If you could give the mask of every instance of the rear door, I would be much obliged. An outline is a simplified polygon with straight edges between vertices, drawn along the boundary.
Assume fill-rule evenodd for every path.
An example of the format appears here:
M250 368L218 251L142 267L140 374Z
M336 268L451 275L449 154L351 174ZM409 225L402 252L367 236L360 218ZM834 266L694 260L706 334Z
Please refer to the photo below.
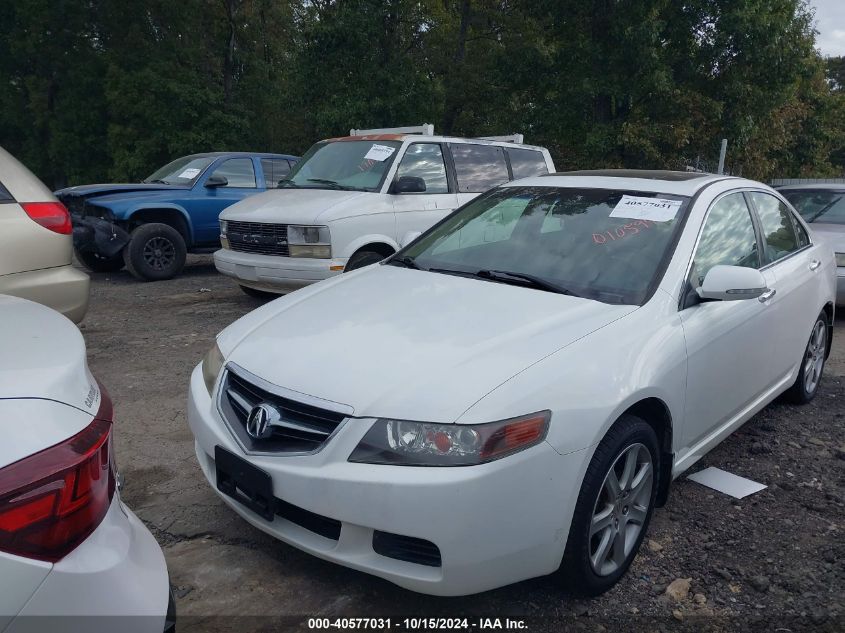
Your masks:
M804 227L798 222L789 206L773 194L762 191L750 191L745 194L756 215L763 241L764 269L769 287L776 292L769 301L777 319L775 326L778 337L772 342L776 351L774 359L779 377L784 377L795 368L803 356L813 323L818 315L815 311L816 297L820 296L819 285L822 268L821 245L812 245Z
M219 214L229 206L264 189L257 181L255 166L252 157L233 157L225 159L209 168L204 175L194 186L196 208L189 210L194 227L194 240L199 243L213 243L219 239ZM205 183L213 176L226 177L227 185L218 187L206 187Z
M449 183L442 144L436 143L420 143L409 144L398 165L395 178L406 177L419 177L425 182L426 191L417 193L400 193L391 195L395 212L396 224L396 233L395 238L399 243L408 232L422 232L449 213L457 206L457 196Z

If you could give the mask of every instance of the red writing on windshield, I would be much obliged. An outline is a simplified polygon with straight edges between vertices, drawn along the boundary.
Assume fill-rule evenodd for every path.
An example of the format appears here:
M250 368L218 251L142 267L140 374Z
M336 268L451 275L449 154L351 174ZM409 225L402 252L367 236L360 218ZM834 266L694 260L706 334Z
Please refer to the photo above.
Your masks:
M654 221L644 220L637 220L614 228L602 233L593 233L592 237L594 244L604 244L609 241L616 241L625 237L638 234L641 230L650 228L654 225Z

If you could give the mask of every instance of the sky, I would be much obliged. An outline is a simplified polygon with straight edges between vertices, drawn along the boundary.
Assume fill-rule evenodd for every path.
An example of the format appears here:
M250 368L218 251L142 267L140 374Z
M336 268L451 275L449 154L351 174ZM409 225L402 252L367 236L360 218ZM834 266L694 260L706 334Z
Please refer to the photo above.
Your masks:
M819 33L817 37L816 46L821 52L823 56L840 56L845 55L845 0L810 0L810 5L816 8L816 29Z

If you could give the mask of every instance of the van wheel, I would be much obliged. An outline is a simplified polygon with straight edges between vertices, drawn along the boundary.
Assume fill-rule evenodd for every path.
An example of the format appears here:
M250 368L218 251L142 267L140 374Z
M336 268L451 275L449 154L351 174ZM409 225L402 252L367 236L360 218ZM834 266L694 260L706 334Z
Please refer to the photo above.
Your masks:
M596 449L584 478L571 524L565 552L559 573L570 590L581 595L595 596L607 591L622 577L636 556L647 529L655 504L659 480L660 456L657 437L652 427L638 417L626 414L615 423Z
M183 269L186 258L186 247L185 242L181 234L171 226L160 223L152 223L142 225L133 231L129 242L123 251L124 261L127 269L138 279L149 281L170 279Z
M124 260L121 254L111 257L107 257L91 251L81 251L74 249L76 258L87 268L91 271L96 272L117 272L124 268Z
M247 295L254 298L265 300L269 300L277 298L281 295L267 291L257 289L242 285L239 285L240 289Z
M375 251L369 250L361 250L353 255L348 262L344 272L348 272L360 268L379 262L386 258L387 256Z
M828 316L823 310L817 318L812 328L809 340L801 360L800 370L795 382L784 394L784 399L795 404L807 404L816 396L821 380L826 359L828 328Z

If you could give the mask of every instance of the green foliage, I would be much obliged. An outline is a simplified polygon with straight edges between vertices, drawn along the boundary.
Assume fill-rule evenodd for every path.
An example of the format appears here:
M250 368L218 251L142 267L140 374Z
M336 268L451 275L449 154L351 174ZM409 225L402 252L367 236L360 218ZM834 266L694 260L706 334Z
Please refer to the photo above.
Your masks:
M524 132L528 141L549 146L560 168L622 167L681 168L702 158L712 168L721 138L729 138L728 168L751 177L843 174L845 164L845 60L822 60L813 47L812 15L804 0L331 0L28 0L0 5L0 39L0 142L52 186L107 180L138 180L174 156L209 150L260 150L302 153L318 138L345 134L351 128L431 123L442 133L480 135Z

